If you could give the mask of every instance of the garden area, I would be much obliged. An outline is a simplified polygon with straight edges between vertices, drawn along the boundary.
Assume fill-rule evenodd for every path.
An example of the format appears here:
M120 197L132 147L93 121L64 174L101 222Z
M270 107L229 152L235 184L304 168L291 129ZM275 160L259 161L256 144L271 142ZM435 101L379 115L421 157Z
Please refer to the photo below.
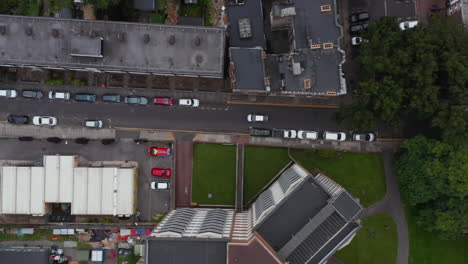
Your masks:
M398 242L397 239L397 235L396 226L391 217L385 214L378 214L364 219L362 222L362 227L349 245L338 251L334 256L348 264L372 264L376 263L383 264L394 264L396 260Z
M224 205L233 206L235 201L236 175L236 145L207 144L194 144L193 168L192 185L192 201L202 205Z
M164 24L166 19L166 13L167 5L167 1L157 1L157 10L149 15L149 23L158 24Z
M11 14L27 16L38 16L40 15L41 7L41 0L1 0L0 3L0 13L3 14Z

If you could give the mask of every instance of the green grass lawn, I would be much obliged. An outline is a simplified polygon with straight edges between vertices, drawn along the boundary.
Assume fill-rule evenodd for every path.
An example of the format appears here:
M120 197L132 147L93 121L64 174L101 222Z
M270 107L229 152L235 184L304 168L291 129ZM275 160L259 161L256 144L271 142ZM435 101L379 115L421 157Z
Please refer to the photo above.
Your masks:
M410 251L409 264L436 264L445 263L449 264L468 263L468 238L456 240L442 240L437 238L436 234L425 231L416 223L416 210L412 208L407 207L405 211L407 219L410 239Z
M334 256L348 264L394 264L396 260L397 250L397 235L396 226L391 217L385 214L378 214L364 219L362 223L363 226L356 236L349 245L337 252Z
M292 156L308 170L312 172L316 169L318 169L341 185L353 194L366 207L382 199L386 192L383 164L383 160L382 155L362 153L340 152L317 150L307 150L291 149Z
M244 153L244 204L247 204L259 191L263 189L278 172L286 166L290 160L288 156L288 150L285 148L263 147L249 146L245 146Z
M231 145L209 144L194 144L193 170L192 185L192 202L196 202L202 205L234 205L235 200L236 174L236 146ZM211 194L211 199L207 196Z

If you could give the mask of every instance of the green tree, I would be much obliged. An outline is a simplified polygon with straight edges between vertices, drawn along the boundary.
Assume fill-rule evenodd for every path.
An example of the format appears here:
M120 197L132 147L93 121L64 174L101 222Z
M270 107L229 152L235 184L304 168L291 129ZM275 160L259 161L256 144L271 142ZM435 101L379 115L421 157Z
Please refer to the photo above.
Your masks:
M398 176L402 193L406 201L411 205L416 206L419 210L419 216L418 221L427 231L436 231L444 238L455 238L461 234L461 230L468 225L468 152L465 148L448 144L435 140L427 139L421 136L403 142L401 149L401 153L396 163Z
M96 9L106 9L115 6L116 6L123 0L86 0L85 3L89 3L94 5Z

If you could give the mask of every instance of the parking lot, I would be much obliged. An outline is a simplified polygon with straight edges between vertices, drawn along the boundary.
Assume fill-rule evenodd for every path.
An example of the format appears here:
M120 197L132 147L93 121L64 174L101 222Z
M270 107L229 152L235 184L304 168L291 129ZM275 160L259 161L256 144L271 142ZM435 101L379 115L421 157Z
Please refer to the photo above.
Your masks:
M150 184L156 177L151 176L151 168L173 168L172 156L166 157L152 157L147 154L147 148L153 143L160 146L164 143L155 142L136 144L130 139L121 139L114 144L103 146L100 141L91 140L88 144L84 145L76 144L72 140L63 142L56 144L48 142L45 140L36 140L28 142L22 142L15 139L2 139L0 142L0 160L12 160L35 161L40 162L45 154L79 155L83 158L90 161L134 161L138 162L138 176L136 210L140 212L139 220L143 222L149 221L154 214L168 212L170 208L172 188L168 191L158 191L150 189ZM161 181L168 181L165 178Z

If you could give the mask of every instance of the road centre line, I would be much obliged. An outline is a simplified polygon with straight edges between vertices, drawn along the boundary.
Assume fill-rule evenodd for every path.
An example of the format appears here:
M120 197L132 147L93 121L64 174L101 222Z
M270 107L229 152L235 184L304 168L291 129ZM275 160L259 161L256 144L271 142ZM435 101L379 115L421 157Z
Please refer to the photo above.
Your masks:
M202 131L190 130L183 130L167 129L147 128L138 128L126 127L114 126L111 128L119 130L134 130L153 131L173 132L188 133L194 133L209 134L228 135L236 135L247 136L250 134L244 133L239 133L219 132Z

